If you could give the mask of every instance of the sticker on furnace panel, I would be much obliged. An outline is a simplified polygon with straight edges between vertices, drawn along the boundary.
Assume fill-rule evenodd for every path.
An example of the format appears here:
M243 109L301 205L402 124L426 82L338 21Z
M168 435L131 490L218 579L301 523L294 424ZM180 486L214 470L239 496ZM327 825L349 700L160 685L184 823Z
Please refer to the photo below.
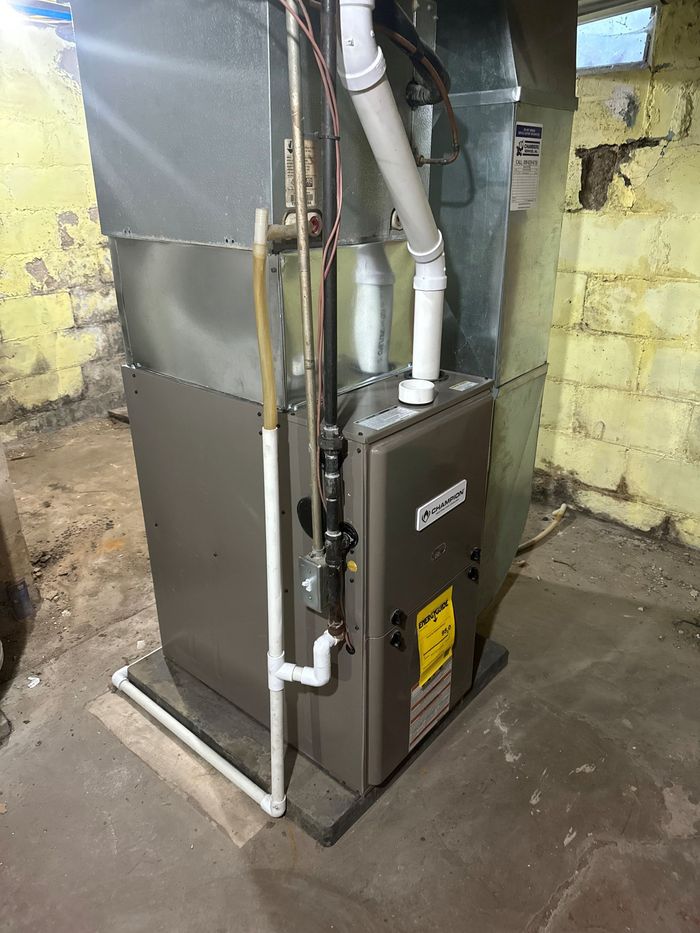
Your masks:
M453 391L463 392L474 387L480 383L470 380L465 380L451 386L450 389Z
M455 508L463 504L466 500L467 480L463 479L416 509L416 531L420 532Z
M418 648L420 665L419 687L423 687L446 662L451 659L455 636L455 621L452 598L453 588L449 587L417 613L416 619Z
M410 409L403 406L394 406L364 419L354 422L360 426L372 430L379 431L395 424L413 417L416 413L415 409Z
M452 663L451 658L437 672L431 679L422 686L416 685L411 692L409 739L409 752L413 749L449 711L451 687Z

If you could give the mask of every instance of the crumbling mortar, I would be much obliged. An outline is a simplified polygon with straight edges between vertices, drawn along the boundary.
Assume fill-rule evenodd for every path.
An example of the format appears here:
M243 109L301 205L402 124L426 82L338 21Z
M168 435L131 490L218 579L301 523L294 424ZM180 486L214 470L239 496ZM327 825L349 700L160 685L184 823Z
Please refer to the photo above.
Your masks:
M589 277L597 282L609 284L615 284L620 282L633 281L641 281L653 286L657 285L660 281L685 282L693 284L697 284L698 278L692 276L672 275L645 274L641 272L599 273L588 273ZM675 217L686 216L693 220L700 221L700 215L680 215L676 214ZM572 269L562 269L561 272L570 273Z
M635 375L634 384L634 394L643 394L642 383L642 373L650 347L653 354L655 341L648 336L644 336L641 341L641 349Z
M667 69L668 65L656 65L649 68L650 76L649 84L645 100L644 113L642 120L642 136L649 136L649 128L654 124L654 112L656 108L657 86L656 77L657 73Z
M600 328L587 323L585 319L581 325L575 324L562 326L557 324L557 329L566 332L573 332L578 329L582 329L583 333L595 336L615 336L625 338L625 340L637 341L644 344L643 350L647 344L655 344L660 340L659 336L652 334L643 334L627 331L622 331L611 328ZM665 344L678 345L685 347L689 345L687 337L679 335L670 336L664 335L663 340ZM584 306L584 316L586 312L586 308Z
M586 322L585 316L586 309L584 305L583 313L585 318L580 322L566 325L553 325L552 328L557 330L576 335L607 336L619 336L631 341L635 341L641 344L645 344L656 339L651 335L612 330L613 329L595 327ZM685 345L686 341L679 337L673 339Z
M630 161L634 153L640 148L663 147L659 155L660 161L670 140L668 137L643 137L620 144L601 144L592 148L578 147L574 152L581 161L581 179L579 200L584 210L601 210L608 201L609 190L614 178L619 175L627 186L631 185L631 181L621 170L621 166Z

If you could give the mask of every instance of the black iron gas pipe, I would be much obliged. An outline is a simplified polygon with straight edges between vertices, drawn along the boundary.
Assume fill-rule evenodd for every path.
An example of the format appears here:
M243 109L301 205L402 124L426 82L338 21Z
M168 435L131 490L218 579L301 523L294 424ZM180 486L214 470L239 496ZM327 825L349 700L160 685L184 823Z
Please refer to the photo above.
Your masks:
M335 637L344 638L346 634L343 604L343 595L346 551L342 529L343 496L342 465L344 439L338 425L337 378L337 261L335 255L324 283L324 331L323 400L324 414L319 446L323 452L323 481L326 510L325 552L328 584L329 630ZM326 240L333 229L337 215L336 141L329 102L325 99L322 125L323 167L324 236ZM322 0L321 19L321 49L334 89L336 84L336 53L338 0Z
M324 283L324 341L325 359L324 368L324 423L329 426L337 424L337 263L335 257ZM328 100L324 97L322 125L323 161L324 246L327 241L335 224L337 215L337 187L335 138L331 111ZM321 50L329 72L333 89L336 90L336 36L338 0L323 0L321 15Z

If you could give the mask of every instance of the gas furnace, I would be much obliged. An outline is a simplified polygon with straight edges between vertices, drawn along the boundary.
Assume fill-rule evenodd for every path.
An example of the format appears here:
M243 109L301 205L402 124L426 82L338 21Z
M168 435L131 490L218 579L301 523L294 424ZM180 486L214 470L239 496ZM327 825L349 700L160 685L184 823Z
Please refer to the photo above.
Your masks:
M174 678L192 677L242 722L268 729L270 782L213 742L205 721L124 668L114 683L277 817L286 811L285 742L360 799L385 782L471 689L477 616L495 595L513 558L526 517L544 377L574 96L576 2L549 0L324 0L319 4L290 0L74 0L77 47L102 229L109 238L127 359L124 376L162 639L161 659Z

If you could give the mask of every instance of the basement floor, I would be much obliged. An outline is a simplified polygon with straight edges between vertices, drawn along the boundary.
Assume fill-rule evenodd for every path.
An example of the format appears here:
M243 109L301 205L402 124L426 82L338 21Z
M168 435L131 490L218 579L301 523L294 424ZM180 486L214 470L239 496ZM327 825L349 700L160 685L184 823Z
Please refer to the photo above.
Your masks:
M700 929L700 555L575 513L557 533L515 565L483 630L510 648L510 664L332 849L323 849L287 821L274 822L107 688L111 671L158 646L158 633L128 425L93 420L8 449L19 506L44 601L30 630L10 640L0 703L14 730L0 750L0 930L87 933L159 931L291 931L517 933L581 931L683 933ZM540 531L552 505L534 504L527 532Z

